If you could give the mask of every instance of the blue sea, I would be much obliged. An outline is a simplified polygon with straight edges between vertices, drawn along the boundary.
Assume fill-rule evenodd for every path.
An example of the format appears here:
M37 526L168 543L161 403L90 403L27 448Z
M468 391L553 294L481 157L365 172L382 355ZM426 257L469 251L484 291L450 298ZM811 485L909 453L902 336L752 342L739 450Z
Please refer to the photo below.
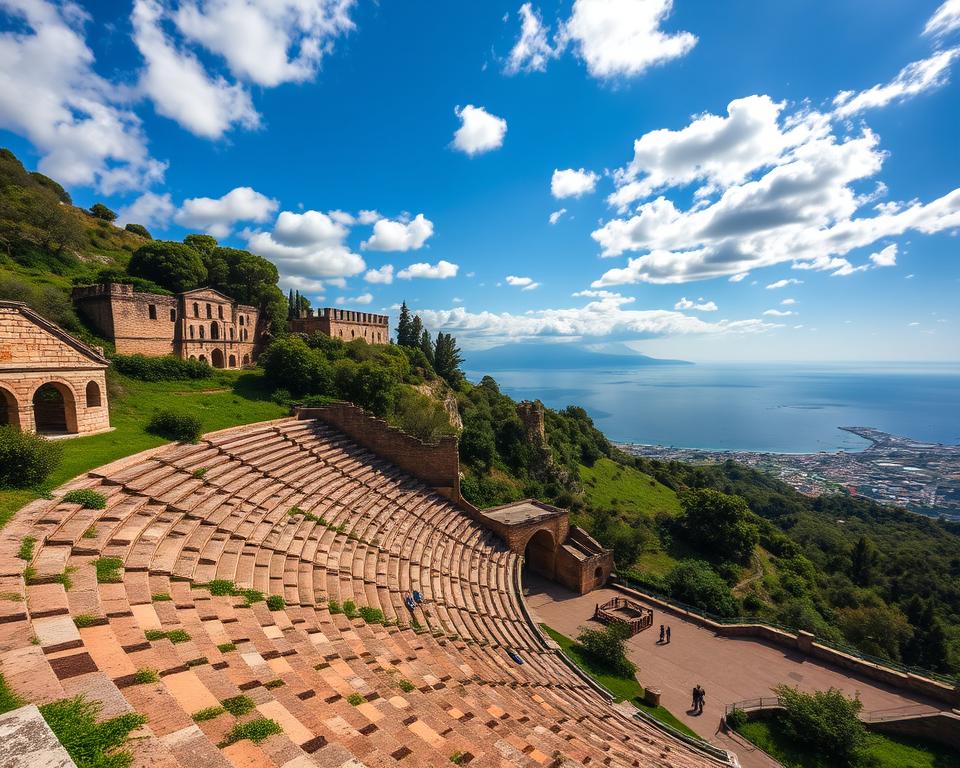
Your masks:
M791 453L864 449L869 442L838 428L842 426L867 426L923 441L960 445L960 365L832 364L698 364L683 366L651 366L620 370L591 369L535 371L499 371L493 374L504 392L517 399L539 399L553 409L573 404L585 407L599 429L614 441L690 448ZM467 371L468 378L477 382L483 373Z

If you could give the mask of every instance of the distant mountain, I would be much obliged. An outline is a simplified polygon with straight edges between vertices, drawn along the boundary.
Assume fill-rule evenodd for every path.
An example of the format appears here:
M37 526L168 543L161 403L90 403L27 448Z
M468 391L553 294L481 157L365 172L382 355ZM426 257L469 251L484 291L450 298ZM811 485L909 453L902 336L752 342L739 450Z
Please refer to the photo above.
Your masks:
M481 351L468 351L464 353L466 359L464 367L472 371L491 371L537 369L580 369L640 367L666 365L692 365L686 361L653 358L642 354L627 351L615 353L592 351L584 346L566 343L520 343L499 346Z

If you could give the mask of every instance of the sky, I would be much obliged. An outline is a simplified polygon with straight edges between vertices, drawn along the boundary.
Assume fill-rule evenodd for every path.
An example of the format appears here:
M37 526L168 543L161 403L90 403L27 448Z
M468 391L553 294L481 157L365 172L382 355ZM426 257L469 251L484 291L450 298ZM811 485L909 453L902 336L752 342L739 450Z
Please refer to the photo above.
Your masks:
M124 0L78 3L41 0L0 0L0 140L28 164L64 183L79 206L100 201L166 240L200 230L275 261L283 289L298 289L316 305L392 313L405 300L432 331L452 332L466 351L512 342L572 342L690 360L960 361L960 0L846 0L837 4L793 0L565 0L541 3L337 0Z

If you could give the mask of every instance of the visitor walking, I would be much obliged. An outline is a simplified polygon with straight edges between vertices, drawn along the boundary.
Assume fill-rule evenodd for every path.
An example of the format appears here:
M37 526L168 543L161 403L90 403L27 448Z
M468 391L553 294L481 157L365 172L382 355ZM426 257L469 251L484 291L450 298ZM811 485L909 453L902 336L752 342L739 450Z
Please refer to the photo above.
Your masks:
M666 628L666 643L669 644L671 640L671 629L668 625Z
M665 638L665 625L661 624L660 626L659 633L659 643L663 643Z

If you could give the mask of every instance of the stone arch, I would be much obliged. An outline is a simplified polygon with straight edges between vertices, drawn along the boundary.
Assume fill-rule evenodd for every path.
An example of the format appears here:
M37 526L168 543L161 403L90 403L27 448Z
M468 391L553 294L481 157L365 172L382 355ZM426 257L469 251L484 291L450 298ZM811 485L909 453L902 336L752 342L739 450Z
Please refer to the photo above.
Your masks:
M0 426L10 425L18 429L23 429L21 418L19 404L14 394L9 390L4 387L0 386Z
M555 574L555 566L557 543L553 532L548 528L544 527L536 529L528 539L524 548L524 563L527 568L548 578L553 579Z
M205 355L204 354L200 354L198 359L199 359L200 362L207 363L207 359Z
M38 433L78 433L78 427L76 398L70 386L60 381L49 381L40 385L34 392L31 399L33 404L35 428Z
M228 364L230 368L236 368L236 359L235 355L231 354L230 356L229 354L229 362Z
M224 354L222 350L216 348L211 351L211 363L213 367L218 368L225 368L224 358Z
M100 407L102 404L102 396L100 387L96 381L91 380L87 384L85 390L85 400L87 408Z

